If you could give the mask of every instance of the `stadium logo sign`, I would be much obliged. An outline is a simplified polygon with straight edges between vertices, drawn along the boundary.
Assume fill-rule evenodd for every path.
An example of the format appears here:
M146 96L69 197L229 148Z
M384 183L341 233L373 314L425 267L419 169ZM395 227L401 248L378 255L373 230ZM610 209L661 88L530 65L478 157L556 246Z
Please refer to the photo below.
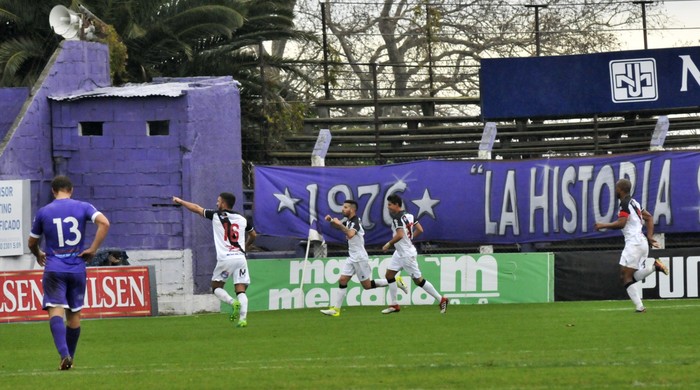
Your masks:
M658 274L658 290L659 298L666 299L691 298L699 298L699 282L700 256L673 256L671 257L659 257L660 260L669 266L670 271L669 275ZM646 289L652 289L657 287L657 277L648 277L642 282L642 287Z
M635 102L656 101L658 98L658 85L657 80L656 62L654 58L644 58L640 59L636 59L614 60L609 62L612 100L615 103L624 103Z

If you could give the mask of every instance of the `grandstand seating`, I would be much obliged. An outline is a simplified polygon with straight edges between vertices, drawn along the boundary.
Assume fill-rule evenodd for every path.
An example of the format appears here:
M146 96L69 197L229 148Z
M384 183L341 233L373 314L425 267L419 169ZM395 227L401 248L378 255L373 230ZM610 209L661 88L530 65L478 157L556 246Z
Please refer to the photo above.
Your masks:
M317 101L315 105L320 117L306 119L304 132L284 139L288 149L268 152L270 156L289 165L307 165L320 128L330 129L333 139L325 160L335 165L343 165L342 160L408 161L429 158L465 159L477 158L484 123L479 116L479 98L406 97L398 98ZM602 117L576 118L537 118L527 121L514 120L497 122L498 132L492 154L507 159L588 155L635 152L649 150L649 143L658 115L669 115L670 127L665 143L666 148L690 148L699 146L697 132L700 128L700 106L662 112L624 113Z

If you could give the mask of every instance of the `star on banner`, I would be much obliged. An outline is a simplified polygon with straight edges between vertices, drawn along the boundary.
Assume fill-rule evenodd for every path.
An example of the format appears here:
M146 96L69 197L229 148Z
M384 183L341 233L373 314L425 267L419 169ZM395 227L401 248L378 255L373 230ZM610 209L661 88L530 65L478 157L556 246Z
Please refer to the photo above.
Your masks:
M434 219L436 219L435 214L433 208L441 201L437 199L432 199L430 195L429 190L426 188L421 199L415 200L410 200L420 208L416 215L416 221L424 214L428 214Z
M301 201L301 199L293 198L290 193L288 188L285 188L284 194L278 193L273 194L280 202L278 208L278 213L282 211L282 210L286 208L290 209L293 214L297 215L295 204Z

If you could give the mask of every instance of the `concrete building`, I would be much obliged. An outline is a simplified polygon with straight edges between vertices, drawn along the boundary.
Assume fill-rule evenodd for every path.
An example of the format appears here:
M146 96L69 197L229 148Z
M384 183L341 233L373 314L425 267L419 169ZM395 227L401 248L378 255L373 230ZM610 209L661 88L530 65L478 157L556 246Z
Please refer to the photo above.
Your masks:
M74 182L74 198L91 202L110 219L112 226L104 246L121 248L127 251L132 265L156 264L160 312L179 313L218 309L218 302L210 294L210 278L215 262L210 222L171 204L173 194L213 209L219 192L233 192L241 202L236 209L242 210L242 166L240 132L240 107L238 83L230 77L159 79L147 84L129 84L117 87L110 85L109 54L106 44L78 41L63 41L33 88L0 88L0 180L31 180L31 214L52 200L50 182L56 174L68 175ZM16 257L3 257L0 261L0 270L38 269L31 254Z

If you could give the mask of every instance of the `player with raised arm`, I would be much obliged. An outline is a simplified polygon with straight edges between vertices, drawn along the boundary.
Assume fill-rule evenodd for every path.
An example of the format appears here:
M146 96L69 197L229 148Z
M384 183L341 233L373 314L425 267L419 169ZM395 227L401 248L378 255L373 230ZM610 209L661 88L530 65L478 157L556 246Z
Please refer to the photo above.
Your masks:
M397 273L401 270L407 271L416 285L422 288L430 295L434 297L439 304L440 313L445 313L448 305L448 299L440 294L430 282L423 278L417 263L417 251L412 241L419 235L423 233L423 229L419 222L414 221L414 216L402 209L403 202L400 196L394 194L387 196L387 207L392 217L392 229L394 234L391 240L384 245L382 249L386 253L393 245L395 249L386 271L386 278L389 284L390 306L383 310L383 314L399 312L400 308L397 298L397 286L408 295L409 289Z
M369 262L369 257L364 246L364 236L365 232L360 219L357 215L358 205L354 200L346 200L343 205L342 210L343 219L334 218L328 215L324 219L330 223L332 227L343 232L348 242L348 249L349 255L345 262L338 281L339 287L339 291L334 304L327 309L321 310L321 313L329 316L338 317L341 311L341 307L347 293L347 289L348 283L352 276L357 274L359 280L364 289L371 289L388 285L387 279L370 279L372 271Z
M86 265L94 256L107 235L110 225L109 220L90 203L71 199L73 192L73 185L68 177L60 175L53 179L51 185L54 200L37 211L31 228L28 246L40 266L44 267L42 282L44 293L42 308L48 312L50 327L54 343L60 357L59 370L71 369L81 331L81 310L84 304L84 296L86 289ZM85 250L85 234L87 221L97 224L97 230L91 245ZM43 251L38 247L42 236L45 240Z
M629 297L635 305L636 312L643 313L647 310L643 305L637 282L641 281L656 270L668 274L668 268L658 259L646 266L649 252L649 246L658 247L658 243L653 237L654 228L653 217L647 210L642 209L639 203L631 197L631 182L626 179L619 179L616 184L615 189L616 195L620 200L620 209L617 221L610 223L597 222L594 226L595 230L608 229L621 229L625 239L625 245L620 258L620 277ZM646 237L642 231L643 227L646 227Z
M250 276L248 270L245 250L250 247L255 239L256 233L252 225L244 216L239 213L232 211L236 198L232 193L224 192L217 197L217 210L205 209L197 204L183 200L178 197L173 196L173 202L183 206L190 211L212 221L213 236L217 257L217 262L213 273L211 285L213 294L221 301L232 306L232 313L229 319L239 327L247 327L248 300L246 290L250 283ZM236 300L224 289L225 283L230 276L232 278L236 295Z

